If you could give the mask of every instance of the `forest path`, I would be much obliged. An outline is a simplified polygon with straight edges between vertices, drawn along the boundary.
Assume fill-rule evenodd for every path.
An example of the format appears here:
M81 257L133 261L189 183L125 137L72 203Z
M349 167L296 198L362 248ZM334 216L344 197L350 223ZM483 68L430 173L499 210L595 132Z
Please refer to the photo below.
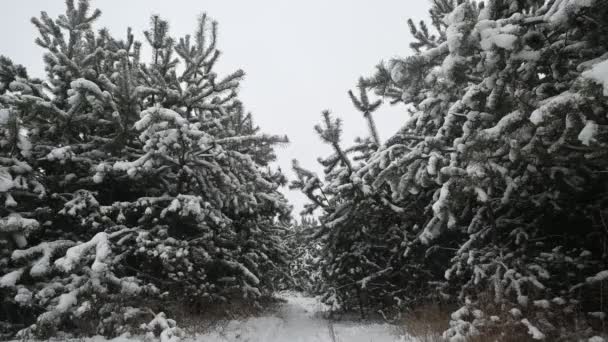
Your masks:
M326 319L324 313L329 309L316 298L307 297L297 292L281 292L275 296L284 300L275 310L261 316L238 320L224 321L213 326L203 333L199 333L185 337L181 342L415 342L419 340L398 333L397 327L389 324L364 321L333 321ZM53 339L49 341L94 342L139 342L144 341L143 336L120 336L109 340L99 336L82 339ZM176 340L170 338L165 339L159 342L172 342Z
M413 342L415 341L403 336L398 336L396 327L387 324L364 322L334 322L323 318L323 312L328 309L316 299L292 292L283 292L276 296L285 300L276 312L268 315L241 320L230 321L224 325L218 326L206 333L187 340L194 342L343 342Z

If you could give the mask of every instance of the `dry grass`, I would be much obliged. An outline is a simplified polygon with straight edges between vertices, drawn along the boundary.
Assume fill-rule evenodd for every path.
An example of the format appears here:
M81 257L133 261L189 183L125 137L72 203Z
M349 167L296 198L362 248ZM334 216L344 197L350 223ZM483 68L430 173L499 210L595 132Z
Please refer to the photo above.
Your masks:
M402 333L415 337L422 342L436 342L443 341L442 337L442 332L449 328L448 319L451 308L441 306L433 303L434 304L426 304L419 306L405 314L399 326L402 327Z
M445 342L441 334L449 328L450 313L457 309L457 307L446 305L442 305L433 303L418 306L405 314L402 319L400 325L402 334L411 336L422 342ZM466 342L522 342L533 341L530 336L525 333L525 329L517 329L511 328L511 329L499 331L487 331L482 335L468 338Z
M401 334L410 336L421 342L446 342L442 337L442 333L449 328L450 315L457 307L442 305L432 303L421 305L411 310L404 315L399 325ZM467 342L532 342L536 341L527 333L527 328L519 324L517 325L508 325L483 331L483 335L467 337ZM579 332L586 335L573 321L564 319L557 328L563 330L562 333L574 333ZM489 315L497 315L501 316L505 314L492 305L488 305L483 312ZM608 336L608 332L604 324L595 327L595 333L604 336ZM573 341L584 340L581 338L575 338L574 335L569 337L564 337L558 341ZM554 341L554 338L548 337L545 341Z
M168 317L177 321L180 328L184 329L189 334L194 334L207 332L212 327L222 322L230 320L236 320L259 316L275 309L282 300L272 297L264 297L259 299L257 305L245 300L234 299L228 302L203 302L193 303L185 301L168 301L164 303L164 308L160 311L164 311Z
M532 339L531 336L524 332L526 329L515 329L511 328L511 329L499 331L493 331L487 332L482 335L467 338L467 342L526 342L530 341L531 342L537 340Z

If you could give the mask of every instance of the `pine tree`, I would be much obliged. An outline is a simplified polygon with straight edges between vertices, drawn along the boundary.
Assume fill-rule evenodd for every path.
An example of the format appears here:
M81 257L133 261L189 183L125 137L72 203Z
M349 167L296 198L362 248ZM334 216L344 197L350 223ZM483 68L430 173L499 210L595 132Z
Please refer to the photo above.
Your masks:
M36 43L45 49L46 80L30 79L24 68L3 57L0 61L2 137L1 191L5 199L0 228L4 239L0 266L3 306L10 317L2 317L9 335L22 323L22 334L48 335L57 330L75 330L74 324L84 324L104 335L117 335L147 316L144 298L198 302L226 301L237 296L253 301L272 290L275 278L286 273L288 254L280 240L291 210L278 188L286 183L283 175L270 169L275 145L288 142L286 137L261 134L238 98L238 86L245 73L240 70L221 78L213 70L220 53L216 46L217 23L202 15L195 34L176 40L169 35L169 23L158 16L151 17L151 28L143 33L152 51L151 62L140 57L141 46L129 28L125 40L114 39L105 28L96 32L92 26L102 12L90 9L88 1L67 1L66 13L53 20L43 11L40 18L31 19L41 34ZM167 317L160 312L149 325L151 331ZM165 334L180 336L174 322Z
M346 258L327 259L328 283L341 284L333 289L334 296L353 301L348 283L360 283L359 290L368 289L366 279L377 287L376 294L391 290L396 283L407 290L421 280L408 274L425 275L420 283L424 294L406 291L413 303L429 295L463 304L452 316L451 328L444 335L449 341L460 341L485 329L504 329L511 325L536 339L581 338L590 333L587 327L598 327L600 312L607 310L598 298L605 295L605 252L606 144L604 130L607 106L605 70L607 48L605 17L608 7L600 1L523 1L495 0L482 2L435 0L430 13L434 33L424 24L411 24L414 54L379 66L376 75L360 82L393 103L408 105L410 117L401 129L358 164L325 174L333 193L322 203L321 180L300 171L302 185L313 202L324 209L318 234L327 236L328 254L340 253L344 242L358 252L357 258L374 262L361 267L342 267ZM396 227L394 247L375 249L373 241L387 231L392 219ZM387 264L375 262L379 249L397 260L384 274ZM380 307L400 306L402 297L388 298ZM387 210L380 220L375 220L370 210ZM376 226L375 235L355 235L355 231L367 231ZM410 265L417 269L411 273L404 271ZM352 204L368 202L363 208Z
M289 249L294 252L291 255L289 272L284 279L284 285L286 289L293 289L308 295L313 296L318 293L321 282L320 265L323 261L321 257L321 252L324 246L318 241L313 238L317 221L313 216L307 215L302 215L299 222L295 221L292 223L292 227L289 234L284 237Z
M401 242L400 225L407 220L404 208L396 206L386 192L376 191L356 175L378 148L380 142L371 114L380 103L368 104L366 85L360 84L360 98L355 97L353 93L349 93L356 108L360 110L367 121L371 137L358 139L352 148L344 149L340 146L341 134L341 119L334 119L327 110L323 112L323 125L316 125L315 129L322 140L334 148L334 155L318 161L325 167L325 182L321 182L319 177L301 167L294 160L294 170L298 178L290 186L301 190L308 196L312 203L306 207L305 213L310 213L317 209L321 210L320 223L314 237L322 248L320 256L321 276L319 292L323 297L324 301L335 310L344 310L359 309L362 316L366 316L369 308L382 308L387 300L391 301L397 298L400 306L407 302L408 296L407 292L415 291L414 281L407 283L403 275L410 275L410 281L419 275L412 272L412 265L403 266L401 254L394 253Z

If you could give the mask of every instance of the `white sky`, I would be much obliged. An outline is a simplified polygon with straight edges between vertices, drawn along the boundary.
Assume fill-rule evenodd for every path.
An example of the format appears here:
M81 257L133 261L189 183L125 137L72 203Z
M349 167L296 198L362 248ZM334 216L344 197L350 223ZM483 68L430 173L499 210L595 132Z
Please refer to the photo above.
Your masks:
M367 135L367 128L361 115L352 106L346 91L354 88L359 77L370 75L379 61L409 54L410 36L406 21L410 17L416 20L427 17L429 0L309 0L305 1L269 0L95 0L91 4L104 12L95 27L108 27L114 36L124 37L128 26L132 27L138 40L144 41L142 31L148 27L150 14L159 14L170 22L172 36L179 37L194 32L198 15L205 11L219 23L218 47L223 53L218 64L219 75L241 68L247 73L239 96L264 132L289 135L291 144L278 149L278 163L288 177L292 179L291 160L296 157L303 166L322 174L316 158L330 154L330 148L322 144L312 127L319 122L321 109L329 109L336 115L344 119L344 145L350 144L356 136ZM64 0L21 0L13 1L0 12L0 53L27 67L31 76L43 77L42 49L33 43L37 33L29 19L45 9L53 18L64 10ZM375 117L381 138L386 138L399 128L407 115L404 106L391 107L388 103L378 110ZM284 189L297 217L306 199L304 195Z

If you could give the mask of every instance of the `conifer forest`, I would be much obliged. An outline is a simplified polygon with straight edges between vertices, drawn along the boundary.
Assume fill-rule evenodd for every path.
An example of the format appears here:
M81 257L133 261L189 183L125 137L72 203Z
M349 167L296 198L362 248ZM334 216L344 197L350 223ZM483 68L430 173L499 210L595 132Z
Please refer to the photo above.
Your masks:
M377 55L369 70L353 70L352 86L342 94L351 104L351 113L335 113L311 90L306 96L320 110L309 114L318 124L299 128L326 146L324 151L309 150L319 165L310 164L300 155L289 156L292 170L278 168L279 151L294 142L259 125L240 93L245 71L219 69L222 27L205 10L203 1L192 11L190 35L178 36L163 15L140 9L150 22L145 30L130 29L127 22L116 32L98 23L112 12L95 8L104 1L66 0L59 15L48 14L42 1L30 23L36 34L25 39L41 52L40 75L2 50L11 43L0 39L0 341L271 341L389 341L412 342L608 341L608 0L415 0L427 6L425 18L399 14L409 27L409 37L391 31L393 45L405 44L407 53L397 56ZM383 107L393 108L394 131L381 133L376 122ZM366 133L353 140L344 138L344 125L359 121ZM299 207L288 200L290 192L299 192L307 201ZM277 91L290 92L288 85L276 85ZM12 29L0 20L1 30Z

